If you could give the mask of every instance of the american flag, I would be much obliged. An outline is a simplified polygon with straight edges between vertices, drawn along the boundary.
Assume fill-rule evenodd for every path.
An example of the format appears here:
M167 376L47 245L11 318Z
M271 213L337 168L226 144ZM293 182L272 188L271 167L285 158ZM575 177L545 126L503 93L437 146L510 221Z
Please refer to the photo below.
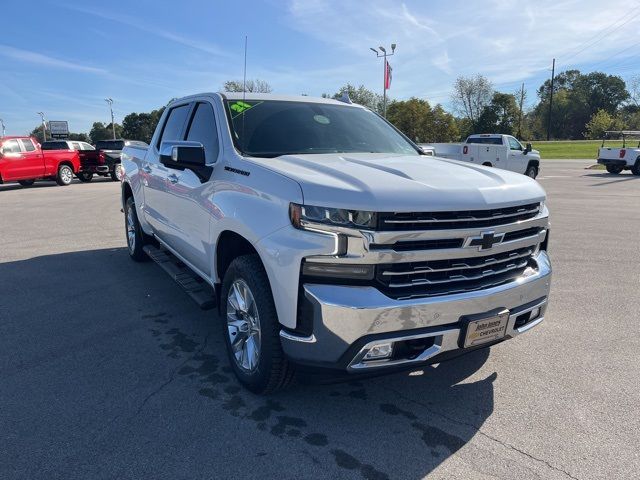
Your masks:
M385 90L386 90L390 89L392 78L392 68L389 63L390 62L386 61L385 72L385 76L384 80Z

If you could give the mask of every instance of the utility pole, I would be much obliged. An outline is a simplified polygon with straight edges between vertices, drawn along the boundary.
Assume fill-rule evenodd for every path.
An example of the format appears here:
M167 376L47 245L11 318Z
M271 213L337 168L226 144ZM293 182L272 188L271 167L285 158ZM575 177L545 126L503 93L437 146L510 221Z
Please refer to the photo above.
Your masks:
M106 100L104 101L108 103L110 110L112 128L113 136L114 141L116 138L115 126L114 119L113 109L112 107L113 103L113 99L109 98L104 99Z
M386 97L388 68L387 59L388 56L393 56L395 52L396 45L395 43L391 45L391 53L387 53L386 49L380 45L379 49L382 53L382 54L372 47L370 49L375 53L377 58L384 58L383 65L383 115L386 119L386 107L387 99Z
M548 116L547 141L551 140L550 139L550 135L552 115L552 107L554 88L555 65L555 58L553 59L552 68L551 84L550 93L549 109Z
M46 129L46 122L45 117L43 112L37 112L37 114L41 116L42 125L43 135L43 141L47 142Z
M6 134L6 132L5 125L3 119L0 119L0 123L2 130L2 136L3 138Z
M518 133L518 138L521 139L522 137L522 131L521 127L522 125L523 109L523 105L525 93L524 88L524 83L523 81L521 88L520 94L519 111Z

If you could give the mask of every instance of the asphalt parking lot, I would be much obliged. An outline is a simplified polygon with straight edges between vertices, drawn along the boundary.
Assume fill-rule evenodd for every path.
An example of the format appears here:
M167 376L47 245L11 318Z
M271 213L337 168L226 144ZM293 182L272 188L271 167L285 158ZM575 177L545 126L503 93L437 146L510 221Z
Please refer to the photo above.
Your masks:
M248 478L481 479L487 478L596 479L636 479L640 470L640 301L640 177L583 169L590 161L546 161L539 181L547 189L552 216L551 254L555 270L551 302L544 324L525 336L465 357L415 372L333 385L298 386L272 397L258 397L240 389L228 367L219 319L214 312L202 312L154 263L136 264L127 258L118 184L102 180L62 188L46 181L31 188L0 184L0 479Z

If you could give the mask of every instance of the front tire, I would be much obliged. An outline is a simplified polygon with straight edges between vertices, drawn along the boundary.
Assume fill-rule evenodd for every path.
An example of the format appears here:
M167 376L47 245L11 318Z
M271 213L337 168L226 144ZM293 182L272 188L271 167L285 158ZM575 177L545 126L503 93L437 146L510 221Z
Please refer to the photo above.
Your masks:
M93 173L91 172L78 172L76 176L81 182L86 183L91 182L91 181L93 177Z
M121 181L122 177L122 169L121 164L115 164L113 169L110 173L111 179L114 181Z
M636 176L640 176L640 160L639 158L631 169L632 174Z
M24 187L32 186L35 182L35 180L21 180L17 182Z
M223 320L222 324L225 341L231 366L238 380L248 389L257 394L268 394L284 388L292 382L294 375L293 366L284 355L279 336L280 326L267 275L257 254L239 256L232 261L224 276L221 295Z
M71 184L73 179L73 169L68 165L64 164L59 166L58 171L56 178L57 184L61 186L66 186Z
M146 261L148 258L143 248L148 242L148 236L143 232L138 219L133 196L127 198L125 205L124 211L125 221L125 230L129 255L135 261L139 262Z
M525 173L525 175L533 179L534 179L537 177L538 173L538 167L537 167L534 165L529 165Z
M611 174L619 174L623 171L623 167L614 165L607 165L606 168L607 172Z

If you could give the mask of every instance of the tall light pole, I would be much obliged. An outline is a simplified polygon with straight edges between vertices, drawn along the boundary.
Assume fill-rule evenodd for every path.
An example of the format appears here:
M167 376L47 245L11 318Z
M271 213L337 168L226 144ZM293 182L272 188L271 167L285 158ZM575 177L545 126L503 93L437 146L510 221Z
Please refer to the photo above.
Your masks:
M43 133L43 141L47 142L46 129L46 122L45 117L43 112L36 112L37 114L41 116L42 127Z
M396 45L394 42L391 46L391 53L387 53L386 49L380 45L378 48L383 53L377 52L379 51L372 47L370 49L375 53L377 58L384 58L383 65L383 115L386 119L386 105L387 101L386 97L387 83L388 68L387 59L388 56L393 56L395 52Z
M112 128L113 136L114 141L116 138L115 126L114 119L113 109L112 107L113 103L113 99L109 98L104 99L106 100L104 101L108 103L110 110Z
M6 134L6 132L5 125L3 119L0 119L0 123L2 130L2 136L3 138Z

